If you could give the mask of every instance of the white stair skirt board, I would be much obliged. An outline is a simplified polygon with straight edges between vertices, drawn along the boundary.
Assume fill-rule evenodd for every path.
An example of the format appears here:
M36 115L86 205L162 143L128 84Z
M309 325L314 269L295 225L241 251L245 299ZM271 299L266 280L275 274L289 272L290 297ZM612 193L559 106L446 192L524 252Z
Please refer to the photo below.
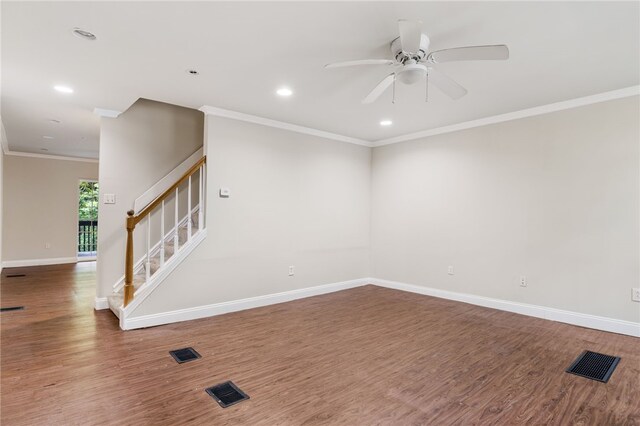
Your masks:
M106 297L95 297L94 304L94 309L97 310L102 310L109 309L108 298Z
M553 308L485 297L476 295L454 292L393 281L371 278L369 282L378 286L461 302L515 313L599 330L627 335L636 337L640 337L640 323L569 311Z
M119 279L113 286L113 292L120 292L124 287L124 283L125 277L123 274ZM141 269L144 265L146 261L146 255L143 255L134 265L134 274ZM176 229L174 225L167 233L165 237L165 243L173 242L173 238ZM159 253L161 243L159 240L150 250L151 257L153 257ZM178 228L185 226L190 216L191 215L187 215L179 221ZM199 203L192 209L191 216L199 211ZM193 236L199 231L195 227Z
M193 235L191 240L180 250L168 259L162 268L160 269L150 277L149 281L144 283L139 289L135 291L133 300L124 308L120 308L120 325L122 329L126 329L124 326L127 321L127 317L168 277L175 268L183 262L191 253L207 236L206 228Z
M369 279L352 280L288 291L249 298L178 310L162 313L129 318L123 315L120 325L122 329L128 330L209 317L254 308L261 307L334 292L362 286L369 283Z
M51 265L62 264L77 263L77 257L72 257L53 258L37 259L13 260L2 262L2 267L5 268L19 267L36 266Z

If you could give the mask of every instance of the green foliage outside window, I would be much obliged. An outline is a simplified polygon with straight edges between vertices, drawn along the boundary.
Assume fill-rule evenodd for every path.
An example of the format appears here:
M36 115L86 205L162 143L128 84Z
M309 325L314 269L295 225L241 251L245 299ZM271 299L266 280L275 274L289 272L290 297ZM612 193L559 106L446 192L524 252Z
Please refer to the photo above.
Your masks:
M98 220L98 182L88 182L84 181L80 183L79 208L79 220Z

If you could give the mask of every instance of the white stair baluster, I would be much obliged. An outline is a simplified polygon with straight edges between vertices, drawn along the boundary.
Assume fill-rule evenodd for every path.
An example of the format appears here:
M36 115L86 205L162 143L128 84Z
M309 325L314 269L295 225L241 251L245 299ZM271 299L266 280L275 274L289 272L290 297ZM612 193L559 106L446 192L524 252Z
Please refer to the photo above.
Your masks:
M203 229L203 204L204 206L203 197L203 173L204 167L200 165L199 174L199 199L198 204L199 202L198 215L198 229L201 230Z
M150 260L150 251L151 229L151 217L150 213L147 217L147 230L146 253L146 281L148 281L150 277L151 273L150 268L151 265Z
M191 204L192 206L191 195L192 186L191 183L192 183L191 174L188 179L188 189L187 204L188 202L187 211L187 240L191 240L192 228L192 219L191 217L192 213L192 209Z
M161 205L161 232L160 239L161 237L160 244L160 264L161 268L164 264L165 260L165 217L164 204L164 200L162 200Z
M174 255L176 254L179 248L179 230L178 225L179 221L178 218L179 214L178 205L179 195L178 188L176 188L175 199L175 216L174 221L175 219L174 232Z

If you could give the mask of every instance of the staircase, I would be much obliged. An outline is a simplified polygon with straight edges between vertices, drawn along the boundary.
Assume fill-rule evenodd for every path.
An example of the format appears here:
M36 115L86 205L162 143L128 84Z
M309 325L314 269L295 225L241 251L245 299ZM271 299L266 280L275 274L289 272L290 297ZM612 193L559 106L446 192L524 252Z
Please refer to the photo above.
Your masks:
M167 189L149 203L136 214L133 210L129 211L126 223L127 245L125 264L125 274L113 285L113 293L107 297L110 309L120 320L120 328L126 329L126 318L189 254L206 236L206 230L204 226L205 194L205 173L206 157L202 157ZM141 222L146 224L146 249L143 256L134 264L133 244L135 227ZM173 213L173 227L166 232L165 215L165 203L174 207L166 212ZM179 211L189 212L179 219ZM197 198L197 204L193 205L194 194ZM153 234L157 240L152 245ZM197 193L191 189L197 189Z
M134 268L134 276L133 280L134 292L137 292L154 277L163 264L163 260L161 254L161 244L158 243L151 249L149 257L149 262L146 262L146 256L140 259L136 264ZM175 236L175 229L173 229L166 235L164 243L164 262L168 262L176 251L176 241L177 243L178 251L186 245L189 241L189 227L186 220L191 220L191 229L199 229L199 205L192 213L190 218L185 217L179 223L178 229L177 242ZM124 275L114 286L114 293L108 297L109 306L112 312L119 318L123 307L124 297ZM194 238L199 231L192 235ZM149 274L147 277L147 270Z

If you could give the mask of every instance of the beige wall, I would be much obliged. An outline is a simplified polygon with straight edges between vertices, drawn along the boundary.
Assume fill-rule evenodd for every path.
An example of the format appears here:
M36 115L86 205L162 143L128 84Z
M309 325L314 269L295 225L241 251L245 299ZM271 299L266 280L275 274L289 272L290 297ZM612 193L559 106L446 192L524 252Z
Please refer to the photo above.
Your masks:
M227 119L208 116L207 123L208 188L207 239L149 297L132 315L135 316L205 305L366 277L369 273L370 199L370 170L371 152L369 148ZM218 198L219 187L230 187L231 198ZM288 277L289 265L295 265L295 276Z
M3 243L3 206L4 188L3 184L4 178L4 163L5 151L8 150L8 143L4 126L4 125L0 116L0 271L2 271L3 267L2 263L3 259L3 253L2 249Z
M94 162L87 162L6 155L4 159L3 170L3 221L2 262L50 259L75 259L77 252L78 185L81 179L98 179L98 164ZM45 249L45 243L51 243L51 248Z
M637 96L554 113L462 131L374 149L372 171L372 239L373 275L377 278L632 321L640 321L640 304L631 300L631 288L640 284L639 218L640 168L639 100ZM519 287L520 275L527 276L528 288ZM447 275L448 265L454 266L454 275Z
M125 233L125 224L126 212L133 207L134 200L141 195L203 145L204 118L202 113L195 110L143 99L140 99L116 119L103 118L101 124L100 147L100 166L99 177L101 194L111 193L116 195L116 204L100 205L98 253L98 297L105 297L112 293L112 287L124 273ZM144 240L143 232L136 230L136 259L141 256L145 244L139 244ZM168 213L173 211L171 203L167 208ZM170 224L172 216L168 216L166 222Z
M3 178L4 172L4 156L5 158L3 147L0 147L0 272L3 268L2 264L3 258L2 244L3 238L3 203L4 191L3 187L4 177Z

